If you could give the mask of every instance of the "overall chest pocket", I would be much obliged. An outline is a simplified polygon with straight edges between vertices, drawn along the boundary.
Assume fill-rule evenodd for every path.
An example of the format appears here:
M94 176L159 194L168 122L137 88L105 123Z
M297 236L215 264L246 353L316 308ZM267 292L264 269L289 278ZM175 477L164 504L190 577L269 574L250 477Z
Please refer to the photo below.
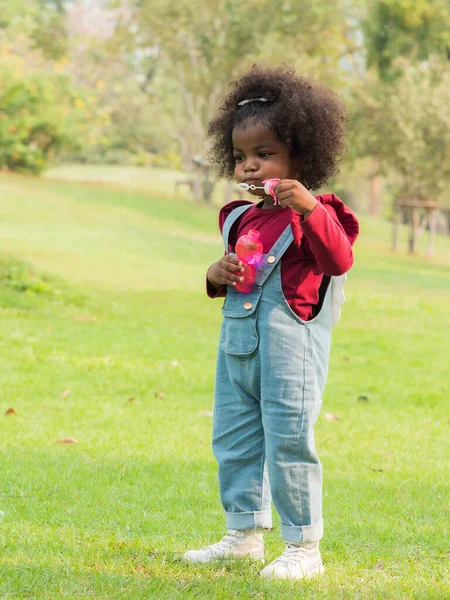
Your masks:
M222 309L223 319L220 338L220 347L225 353L237 356L246 356L252 354L258 347L258 337L257 324L258 306L261 296L262 288L255 285L251 292L245 293L240 292L229 286L227 293L224 306Z

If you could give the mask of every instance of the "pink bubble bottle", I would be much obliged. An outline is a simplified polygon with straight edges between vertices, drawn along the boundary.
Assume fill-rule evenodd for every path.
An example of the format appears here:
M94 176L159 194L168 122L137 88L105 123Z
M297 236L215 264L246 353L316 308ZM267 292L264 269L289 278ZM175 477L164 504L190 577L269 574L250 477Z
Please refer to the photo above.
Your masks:
M263 245L259 239L260 235L257 230L250 230L247 234L240 237L237 242L235 249L237 256L243 263L244 272L240 274L245 280L236 283L236 289L242 292L249 292L256 277L256 271L262 258L263 250Z

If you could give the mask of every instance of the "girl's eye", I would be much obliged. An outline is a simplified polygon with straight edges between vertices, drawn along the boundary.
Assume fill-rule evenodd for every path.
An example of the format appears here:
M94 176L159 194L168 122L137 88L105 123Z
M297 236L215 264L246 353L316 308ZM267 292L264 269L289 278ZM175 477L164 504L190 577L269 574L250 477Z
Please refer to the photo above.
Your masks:
M267 152L263 152L259 154L260 158L268 158L271 154Z
M236 162L241 162L243 161L243 157L238 155L239 156L236 156L234 157Z

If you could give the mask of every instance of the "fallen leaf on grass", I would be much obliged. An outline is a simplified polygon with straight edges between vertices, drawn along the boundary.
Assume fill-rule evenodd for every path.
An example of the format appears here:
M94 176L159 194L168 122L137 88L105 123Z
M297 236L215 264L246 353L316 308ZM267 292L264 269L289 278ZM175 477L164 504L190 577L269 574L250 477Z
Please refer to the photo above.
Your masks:
M135 567L135 570L141 574L142 575L147 576L149 575L149 571L148 570L144 565L140 564Z
M17 410L13 408L10 408L6 410L5 414L8 415L12 415L12 414L16 415L18 414Z
M164 397L165 399L165 394L162 392L155 392L155 397L163 399Z
M364 394L360 394L362 395L358 396L357 400L360 401L366 402L370 400L369 399L368 395Z
M64 391L61 395L62 398L65 398L70 395L71 391L71 390L68 389Z
M58 443L63 444L67 444L78 443L78 440L72 437L66 437L58 440Z
M381 560L380 559L375 568L378 570L382 570L384 567L383 561Z
M216 572L213 576L214 579L225 576L227 572L225 567L221 570Z
M80 322L97 322L98 320L99 319L95 316L80 315L82 316L76 316L76 320Z
M330 413L325 413L325 418L329 421L335 421L339 420L339 418L336 414Z
M132 403L135 399L135 397L132 397L128 398L128 403Z

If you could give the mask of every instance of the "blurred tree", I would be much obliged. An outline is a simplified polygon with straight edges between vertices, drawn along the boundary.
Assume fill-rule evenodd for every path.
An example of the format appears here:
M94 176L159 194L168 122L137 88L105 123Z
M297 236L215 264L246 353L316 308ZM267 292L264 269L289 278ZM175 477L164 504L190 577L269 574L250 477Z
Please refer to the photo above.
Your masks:
M33 17L34 24L30 34L30 38L36 48L40 50L45 58L55 60L61 59L67 54L68 44L68 35L66 15L66 7L69 3L69 0L35 0L34 4Z
M450 184L450 70L447 60L434 57L424 63L416 64L405 59L398 59L393 65L400 74L395 81L381 84L374 72L370 73L366 81L354 89L351 129L351 151L360 156L376 157L381 173L393 168L400 177L399 195L402 199L415 200L441 201L448 203L447 191Z
M126 163L149 165L157 154L161 165L165 165L165 161L170 161L172 166L179 166L176 154L171 153L175 144L166 131L164 118L154 119L154 98L143 91L138 65L142 59L137 55L132 33L123 23L128 24L129 12L126 6L110 9L105 8L105 3L97 2L88 3L78 1L67 10L68 27L71 34L66 69L94 101L94 119L84 147L73 158L90 162Z
M27 0L16 0L12 2L9 0L0 0L0 28L5 29L11 26L16 20L25 18L30 12L30 2Z
M135 55L140 59L137 66L140 71L143 87L173 122L172 134L179 142L183 165L187 169L192 168L192 157L204 156L205 150L204 134L207 123L213 116L229 82L260 59L266 62L278 63L282 60L289 63L302 63L303 71L325 72L328 79L336 81L344 45L342 26L345 19L345 2L340 0L321 0L312 4L309 0L286 0L274 11L272 0L213 0L206 2L183 0L173 3L162 0L140 0L128 16L128 30L135 41ZM165 79L168 83L161 88L154 85L157 71L162 74L158 81ZM209 198L212 188L210 184L208 188ZM127 30L124 22L121 31Z
M67 53L68 35L66 24L66 7L71 4L70 0L16 0L12 2L8 0L0 0L0 29L9 29L9 38L13 39L16 34L25 35L29 40L31 47L39 51L46 59L55 60L61 59Z
M383 175L392 170L396 157L392 155L393 149L385 130L379 127L383 115L376 112L380 109L390 112L389 101L399 93L396 80L402 77L402 67L410 69L436 56L441 58L440 63L443 70L449 57L450 41L450 7L449 0L368 0L362 5L358 16L359 26L363 36L362 55L365 63L359 73L360 77L353 80L350 88L350 158L369 157L371 166L369 172L370 184L369 213L375 215L379 213L381 203ZM410 121L421 122L421 116L415 113L410 113Z
M184 167L193 170L194 160L205 156L204 131L229 83L257 61L268 65L286 63L336 89L351 109L349 156L363 164L371 163L372 214L379 210L381 174L396 171L403 182L409 181L410 189L402 185L401 195L424 197L426 187L433 196L440 195L445 178L445 155L436 132L436 123L442 130L442 140L447 117L443 106L436 107L436 94L447 97L439 76L447 83L446 55L449 45L449 0L327 0L285 0L275 8L270 0L209 0L180 0L176 3L157 0L0 0L0 69L2 99L0 151L5 165L6 145L11 151L16 131L24 154L39 156L31 120L46 120L53 141L45 160L58 149L72 148L72 156L86 161L150 163L177 166L177 147ZM7 108L7 92L18 86L11 98L27 100L36 112L32 118L16 106ZM440 183L431 181L424 162L428 150L440 158L432 163ZM421 188L408 161L411 155L420 167ZM419 99L414 92L407 98L407 88L414 80L422 95ZM28 86L39 82L40 102L33 98ZM209 199L215 178L205 181L204 198ZM408 154L400 142L407 140L413 150ZM43 136L39 140L41 150L46 146ZM22 123L18 127L12 122L15 118ZM73 146L81 140L74 156ZM427 140L425 147L420 146L420 139ZM7 82L5 65L9 65Z
M362 23L365 39L368 67L375 66L381 78L385 80L394 78L400 74L399 67L400 63L395 63L396 57L407 57L411 60L418 61L425 60L431 55L436 54L444 58L450 59L450 5L449 0L369 0L367 4L367 13Z
M17 171L39 173L44 169L53 153L65 147L73 147L80 139L83 129L83 123L86 119L83 100L73 92L68 77L42 72L35 72L29 75L19 75L2 64L0 71L0 168Z
M0 30L0 168L38 173L45 168L50 158L64 149L76 147L85 136L92 116L89 107L90 102L83 98L83 92L77 89L70 74L64 72L65 56L60 62L50 58L45 49L37 47L33 34L37 26L36 19L40 10L46 10L39 0L27 2L18 1L14 3L8 3L7 10L2 14L3 26ZM62 10L62 5L49 6L49 10L57 12ZM47 31L48 40L53 36L52 31Z

